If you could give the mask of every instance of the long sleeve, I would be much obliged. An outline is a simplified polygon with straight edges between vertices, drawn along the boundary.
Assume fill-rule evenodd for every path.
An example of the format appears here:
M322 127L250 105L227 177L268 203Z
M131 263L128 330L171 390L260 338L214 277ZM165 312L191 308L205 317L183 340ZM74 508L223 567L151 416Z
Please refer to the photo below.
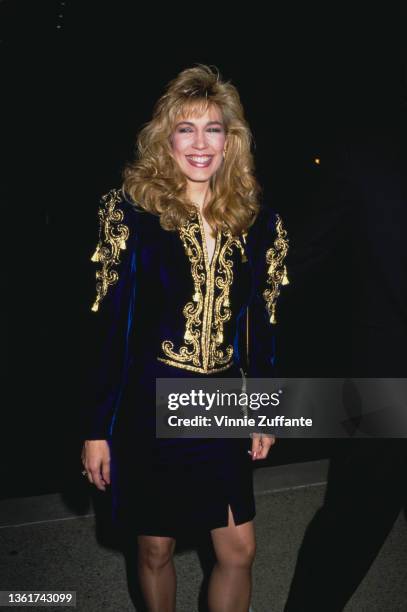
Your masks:
M137 240L133 218L129 205L122 200L119 191L113 190L102 198L102 204L99 210L99 238L96 250L92 257L92 262L97 265L96 276L96 298L92 307L90 337L94 343L93 362L89 365L86 383L83 431L83 439L107 439L111 432L115 412L126 377L130 358L129 349L129 339L133 323L136 288L136 244Z
M248 349L247 372L250 377L266 377L275 376L277 303L281 287L289 283L285 261L288 249L288 241L287 234L280 216L271 210L264 211L259 217L248 239L249 260L252 266L253 284L251 299L249 304L247 325L245 333L247 334L246 342Z

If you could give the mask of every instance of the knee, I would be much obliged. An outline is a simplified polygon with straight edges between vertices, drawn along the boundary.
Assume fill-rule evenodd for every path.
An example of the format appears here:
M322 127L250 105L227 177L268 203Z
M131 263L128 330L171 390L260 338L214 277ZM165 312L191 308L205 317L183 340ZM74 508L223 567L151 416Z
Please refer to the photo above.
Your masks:
M243 565L246 567L250 568L253 564L255 558L256 550L256 544L253 540L253 542L248 543L243 547L241 555Z
M228 569L239 569L248 570L252 567L255 557L256 549L256 545L254 541L241 543L226 550L221 551L217 556L218 563Z
M162 569L171 561L173 554L173 547L171 543L165 543L161 541L155 541L152 538L150 541L139 544L138 559L140 567L147 567L148 569L156 571Z

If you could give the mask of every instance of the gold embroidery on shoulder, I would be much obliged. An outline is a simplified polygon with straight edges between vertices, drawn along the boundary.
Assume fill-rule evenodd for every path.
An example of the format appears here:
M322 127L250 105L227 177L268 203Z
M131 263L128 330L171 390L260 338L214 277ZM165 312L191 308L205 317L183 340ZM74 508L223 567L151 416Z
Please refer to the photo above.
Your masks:
M96 250L91 258L92 262L101 262L102 268L96 272L96 277L97 281L96 286L97 297L91 309L94 312L98 311L100 303L107 293L110 286L117 282L118 278L118 272L113 268L120 263L119 255L121 250L126 249L126 241L129 236L129 230L127 226L122 223L124 215L122 210L116 206L122 200L119 189L114 189L102 197L102 205L99 209L98 213L99 217L99 238Z
M263 293L271 323L276 323L276 319L275 312L277 299L280 293L280 285L284 285L289 284L286 267L284 261L288 251L289 246L289 242L287 238L287 233L283 226L281 217L277 215L277 220L276 225L277 235L273 247L269 248L266 253L266 264L268 265L267 276L267 284L271 285L271 288L267 288Z

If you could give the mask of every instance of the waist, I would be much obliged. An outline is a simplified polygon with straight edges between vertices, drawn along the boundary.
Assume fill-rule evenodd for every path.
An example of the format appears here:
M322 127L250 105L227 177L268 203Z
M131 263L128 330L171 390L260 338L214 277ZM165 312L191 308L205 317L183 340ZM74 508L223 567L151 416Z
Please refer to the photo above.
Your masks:
M157 370L159 373L156 377L170 377L174 378L183 377L188 377L193 378L198 377L241 378L241 371L238 365L233 360L226 365L220 368L216 368L205 370L202 368L196 368L192 366L179 364L170 360L166 360L161 358L157 358Z

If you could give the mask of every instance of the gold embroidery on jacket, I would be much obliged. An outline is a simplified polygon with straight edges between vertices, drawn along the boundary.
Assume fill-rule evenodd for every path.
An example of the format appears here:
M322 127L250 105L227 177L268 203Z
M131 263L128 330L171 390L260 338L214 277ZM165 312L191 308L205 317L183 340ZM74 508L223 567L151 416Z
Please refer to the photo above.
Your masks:
M237 248L242 249L240 240L231 236L230 232L225 232L226 240L220 252L215 283L220 292L215 301L214 312L214 320L212 326L212 330L209 357L209 366L213 367L218 364L222 365L229 362L233 355L233 346L229 345L224 348L221 347L224 340L223 331L224 323L230 320L231 316L230 301L230 291L233 281L233 260L227 258L233 255L232 247L234 244Z
M266 302L266 307L272 324L276 323L276 317L275 312L277 299L280 293L280 285L284 285L289 284L286 267L284 261L288 251L289 243L286 230L283 227L282 220L279 215L276 215L277 219L276 224L277 236L272 247L267 250L266 255L266 263L268 266L266 283L272 286L263 292L263 296Z
M203 253L198 239L196 235L200 228L198 224L194 222L187 222L180 230L180 236L191 264L191 271L194 284L194 291L192 300L185 305L183 309L183 314L186 320L186 325L184 335L184 340L186 344L181 346L177 353L174 349L174 343L169 340L162 341L162 348L165 355L171 359L184 363L191 362L195 367L199 367L201 364L200 354L201 316L204 306L204 300L202 290L205 280Z
M208 373L209 370L205 370L201 367L197 367L186 364L180 363L170 359L166 359L158 357L158 360L171 366L190 371L201 373ZM228 364L222 367L210 369L211 374L227 370L229 368L233 365L233 361L230 361Z
M97 296L91 310L95 312L99 309L100 302L105 297L110 286L116 283L118 279L118 274L115 268L120 262L119 254L121 250L126 249L126 241L129 236L129 229L123 222L123 211L116 205L122 200L120 190L114 189L102 197L102 205L99 209L98 213L99 219L99 237L97 246L95 251L91 258L92 262L100 262L102 265L101 269L96 271L96 288Z
M218 231L213 255L210 264L209 260L201 215L197 213L198 223L194 221L189 222L180 229L180 236L191 265L191 271L194 284L194 292L192 300L183 307L183 314L186 320L184 336L185 345L175 352L173 342L169 340L162 341L162 349L168 359L158 358L159 360L174 366L200 372L215 372L224 370L232 365L233 346L229 345L223 348L223 326L231 317L229 293L233 280L233 261L229 258L233 253L231 246L236 245L240 250L242 246L238 239L232 237L229 232L223 232L225 239L222 247L222 233Z

